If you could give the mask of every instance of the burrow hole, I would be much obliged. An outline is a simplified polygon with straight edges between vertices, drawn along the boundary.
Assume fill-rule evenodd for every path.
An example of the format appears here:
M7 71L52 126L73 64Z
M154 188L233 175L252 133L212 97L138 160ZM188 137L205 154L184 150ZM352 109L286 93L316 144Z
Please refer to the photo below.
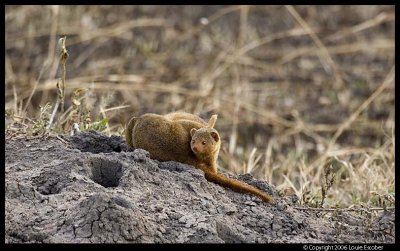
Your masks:
M51 170L42 172L38 177L33 178L33 184L37 185L37 190L40 194L47 195L57 194L61 192L61 190L69 185L71 181L69 177L69 174L70 170L60 166L58 166Z
M91 157L90 160L91 172L91 176L92 180L101 185L107 188L110 187L116 187L118 186L123 173L123 167L121 163L117 161L115 161L100 157Z

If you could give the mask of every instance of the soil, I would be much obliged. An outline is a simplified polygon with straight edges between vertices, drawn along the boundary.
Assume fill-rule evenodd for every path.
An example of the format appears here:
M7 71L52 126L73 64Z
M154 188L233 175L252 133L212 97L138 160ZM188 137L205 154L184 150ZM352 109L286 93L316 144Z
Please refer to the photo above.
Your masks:
M295 195L279 196L276 188L263 181L254 179L250 174L237 176L227 175L256 186L274 196L276 201L272 204L265 203L255 196L238 193L206 181L202 172L188 165L175 162L160 162L150 159L148 152L141 149L131 150L119 136L108 137L94 131L90 131L73 136L64 136L41 138L7 140L5 146L5 243L12 243L395 243L395 210L380 211L379 216L372 219L370 213L362 214L349 211L337 211L329 215L317 210L303 209Z

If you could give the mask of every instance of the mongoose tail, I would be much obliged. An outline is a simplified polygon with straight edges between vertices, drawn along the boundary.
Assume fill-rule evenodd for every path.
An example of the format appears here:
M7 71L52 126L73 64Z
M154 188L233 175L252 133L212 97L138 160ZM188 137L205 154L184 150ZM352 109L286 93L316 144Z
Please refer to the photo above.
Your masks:
M268 195L260 190L245 183L241 182L237 180L228 178L223 175L217 173L209 172L205 171L205 178L209 181L213 182L222 186L225 187L229 188L237 192L244 193L250 193L255 195L259 197L265 202L271 202L273 201L272 197Z

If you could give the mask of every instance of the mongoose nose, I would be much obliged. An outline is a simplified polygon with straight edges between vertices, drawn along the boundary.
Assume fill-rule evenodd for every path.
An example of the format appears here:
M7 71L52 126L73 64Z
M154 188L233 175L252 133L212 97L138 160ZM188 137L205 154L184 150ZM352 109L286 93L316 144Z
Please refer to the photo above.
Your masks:
M197 147L195 146L193 146L193 151L197 152Z

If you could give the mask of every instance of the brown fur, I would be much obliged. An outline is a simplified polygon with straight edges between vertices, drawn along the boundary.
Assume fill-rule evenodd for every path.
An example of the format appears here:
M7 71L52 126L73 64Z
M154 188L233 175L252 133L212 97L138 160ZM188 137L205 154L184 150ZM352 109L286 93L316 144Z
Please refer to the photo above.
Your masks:
M230 188L235 191L243 193L251 193L257 195L264 201L268 202L272 200L270 196L256 188L240 181L228 178L217 172L217 161L220 148L221 142L218 132L213 128L217 119L217 115L213 115L207 123L202 119L195 115L183 112L175 112L164 115L160 115L148 113L138 117L134 117L128 122L125 134L126 140L131 147L144 149L149 152L151 158L161 161L167 161L172 160L191 165L204 171L206 179L222 186Z
M248 184L237 180L226 177L220 173L216 173L208 171L208 169L204 170L202 169L205 173L205 177L207 180L220 185L224 187L227 187L237 192L244 193L250 193L255 195L259 197L265 202L271 202L273 201L272 197L267 194L264 192Z
M167 161L171 160L194 165L196 160L195 156L190 147L190 142L191 138L190 131L193 128L199 128L204 127L207 125L204 121L202 122L187 120L180 118L175 121L170 118L160 115L147 113L141 116L132 118L128 123L126 134L127 143L132 147L145 149L149 152L151 158L161 161Z
M202 124L205 125L207 124L203 119L198 116L189 113L183 112L177 111L179 112L172 112L168 114L162 116L173 121L185 120L197 122Z
M195 155L199 163L208 167L208 170L212 171L213 173L217 173L217 161L221 144L221 141L218 132L214 128L210 128L206 127L207 128L199 128L201 129L192 128L190 131L191 139L190 143L191 149Z

